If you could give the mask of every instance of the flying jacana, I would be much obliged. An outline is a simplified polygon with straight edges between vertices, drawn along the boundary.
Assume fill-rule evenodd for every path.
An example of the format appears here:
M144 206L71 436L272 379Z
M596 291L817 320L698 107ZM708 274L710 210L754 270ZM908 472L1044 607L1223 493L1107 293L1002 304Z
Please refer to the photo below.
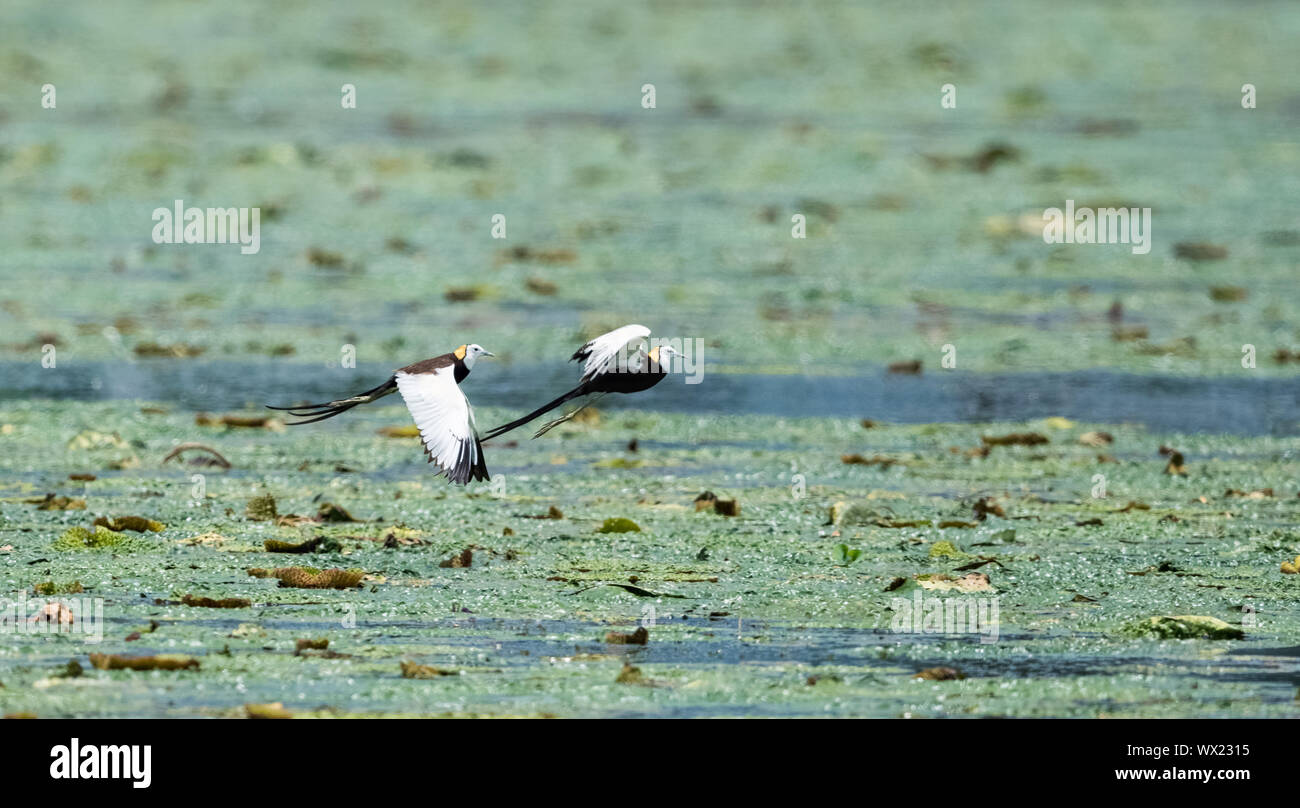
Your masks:
M428 461L435 463L450 482L465 484L471 480L487 481L489 477L471 406L458 384L465 379L480 356L495 356L476 344L460 346L450 353L421 361L399 369L381 385L354 396L324 403L291 407L267 407L285 411L304 420L294 421L288 425L308 424L334 417L358 405L372 402L396 391L400 393L418 428Z
M680 354L669 346L658 346L647 352L640 345L633 355L627 356L624 349L640 342L650 335L651 331L643 325L625 325L593 339L585 344L572 355L571 361L584 361L583 372L577 387L521 418L493 429L483 436L483 440L489 440L512 430L573 399L592 394L598 395L570 414L549 422L536 432L534 437L538 437L557 425L569 419L607 393L635 393L651 388L666 376L673 356Z

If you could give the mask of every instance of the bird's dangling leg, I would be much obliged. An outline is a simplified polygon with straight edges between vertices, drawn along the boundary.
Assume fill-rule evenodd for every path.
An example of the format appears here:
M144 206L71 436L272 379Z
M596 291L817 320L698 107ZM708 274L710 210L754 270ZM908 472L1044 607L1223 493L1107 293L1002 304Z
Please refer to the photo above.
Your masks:
M594 396L569 413L553 420L547 423L543 426L534 434L533 439L537 438L559 425L570 420L583 410L592 405L604 397L605 393L601 393Z

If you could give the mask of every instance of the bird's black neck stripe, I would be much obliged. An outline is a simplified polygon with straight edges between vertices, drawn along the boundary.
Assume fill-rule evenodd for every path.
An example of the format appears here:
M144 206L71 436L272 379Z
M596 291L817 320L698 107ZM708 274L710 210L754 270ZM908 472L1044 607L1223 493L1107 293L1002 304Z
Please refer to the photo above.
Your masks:
M463 359L457 358L454 363L454 381L458 384L469 375L470 369L465 363Z

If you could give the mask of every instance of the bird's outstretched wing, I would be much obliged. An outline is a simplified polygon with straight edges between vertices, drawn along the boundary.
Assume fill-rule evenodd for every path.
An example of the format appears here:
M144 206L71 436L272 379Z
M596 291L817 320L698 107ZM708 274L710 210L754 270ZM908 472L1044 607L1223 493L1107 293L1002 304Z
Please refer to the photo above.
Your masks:
M455 381L453 366L444 366L428 372L409 373L399 370L394 377L398 388L419 430L426 454L452 482L464 484L471 480L488 480L489 476L469 403Z
M587 382L596 376L610 364L624 347L644 339L650 335L650 329L642 325L632 324L619 328L595 338L585 344L570 358L574 361L584 361L583 374L580 381Z

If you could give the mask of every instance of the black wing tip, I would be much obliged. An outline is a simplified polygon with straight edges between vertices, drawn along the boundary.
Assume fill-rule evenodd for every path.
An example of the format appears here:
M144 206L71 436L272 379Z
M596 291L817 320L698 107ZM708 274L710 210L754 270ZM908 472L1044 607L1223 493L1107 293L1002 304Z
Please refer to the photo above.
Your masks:
M490 481L490 476L486 466L481 440L475 438L472 444L469 440L461 441L459 453L455 464L450 467L440 466L439 474L444 475L449 484L465 485L472 481ZM471 447L477 448L477 460L471 460L472 455ZM434 462L434 458L425 447L429 462Z

